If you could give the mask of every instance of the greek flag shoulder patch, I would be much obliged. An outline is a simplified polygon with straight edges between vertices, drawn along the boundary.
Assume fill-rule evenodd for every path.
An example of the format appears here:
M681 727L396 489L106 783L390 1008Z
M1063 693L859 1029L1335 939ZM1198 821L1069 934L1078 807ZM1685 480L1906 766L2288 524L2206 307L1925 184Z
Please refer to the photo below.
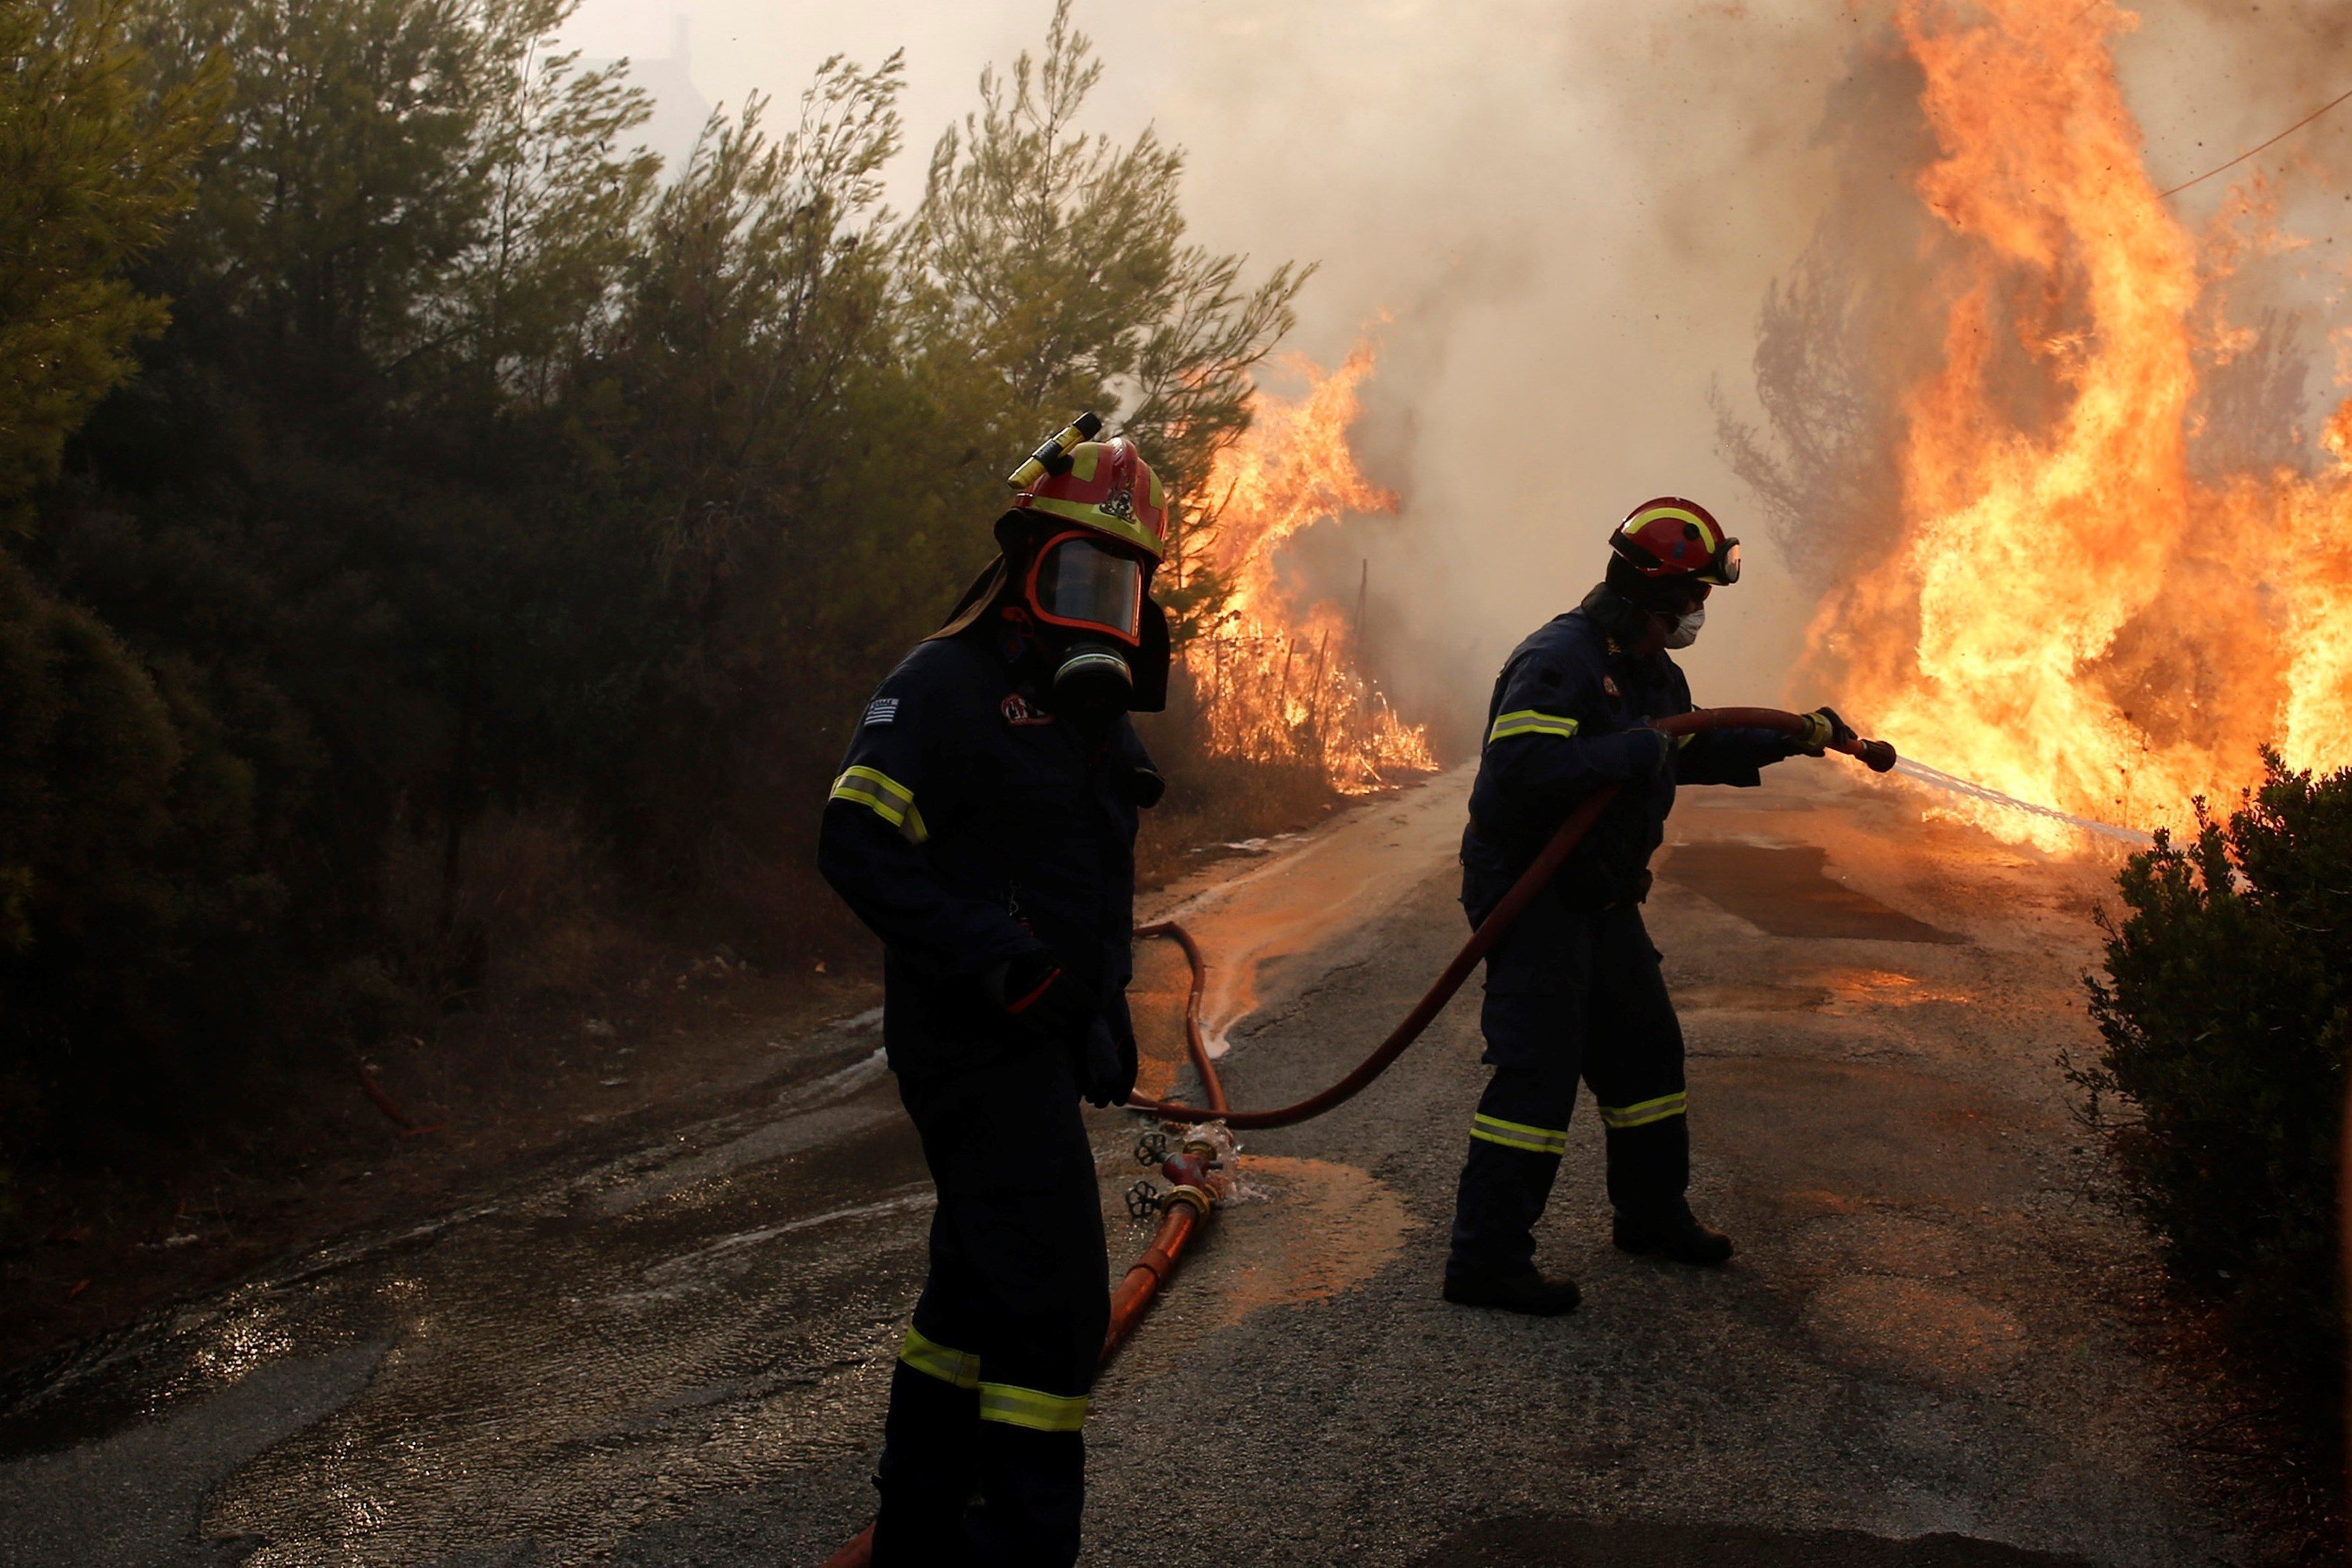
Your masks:
M868 727L888 725L894 721L900 700L893 697L877 699L868 706L861 723L861 727Z

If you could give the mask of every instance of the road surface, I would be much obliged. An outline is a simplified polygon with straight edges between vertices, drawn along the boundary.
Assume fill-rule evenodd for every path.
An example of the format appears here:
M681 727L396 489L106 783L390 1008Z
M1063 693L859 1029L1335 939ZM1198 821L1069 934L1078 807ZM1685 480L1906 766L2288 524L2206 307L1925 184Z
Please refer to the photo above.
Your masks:
M2254 1549L2197 1507L2180 1455L2194 1394L2138 1348L2118 1303L2151 1276L2147 1245L2102 1205L2055 1056L2088 1040L2078 975L2094 959L2103 868L2010 850L1838 765L1797 763L1759 792L1686 791L1648 911L1688 1032L1696 1207L1741 1246L1719 1274L1622 1258L1608 1247L1596 1120L1580 1112L1538 1260L1583 1282L1587 1304L1570 1318L1536 1321L1444 1306L1435 1295L1454 1183L1477 1087L1475 984L1386 1079L1318 1123L1248 1138L1244 1173L1263 1197L1228 1210L1096 1394L1087 1563L1459 1564L2162 1565L2252 1562ZM493 1193L457 1211L304 1256L88 1350L0 1414L0 1563L814 1563L864 1521L889 1363L919 1279L929 1194L866 1017L833 1026L785 1054L760 1105ZM1215 965L1212 1011L1237 1103L1283 1103L1329 1080L1385 1031L1463 938L1451 861L1467 778L1456 772L1169 891L1155 912L1181 911ZM1174 1026L1181 965L1164 942L1145 953L1137 1006L1151 1022L1145 1088L1186 1087ZM1136 1120L1094 1117L1116 1270L1144 1235L1118 1208Z

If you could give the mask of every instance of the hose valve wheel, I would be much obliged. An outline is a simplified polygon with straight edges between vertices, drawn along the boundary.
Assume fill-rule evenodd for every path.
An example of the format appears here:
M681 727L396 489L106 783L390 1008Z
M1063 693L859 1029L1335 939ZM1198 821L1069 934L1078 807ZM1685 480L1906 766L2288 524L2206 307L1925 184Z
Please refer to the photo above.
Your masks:
M1124 1193L1125 1205L1130 1218L1137 1220L1148 1219L1160 1209L1163 1201L1159 1192L1148 1179L1139 1179Z
M1140 1136L1132 1154L1139 1164L1148 1169L1158 1166L1165 1161L1169 1153L1168 1135L1162 1131L1152 1131Z

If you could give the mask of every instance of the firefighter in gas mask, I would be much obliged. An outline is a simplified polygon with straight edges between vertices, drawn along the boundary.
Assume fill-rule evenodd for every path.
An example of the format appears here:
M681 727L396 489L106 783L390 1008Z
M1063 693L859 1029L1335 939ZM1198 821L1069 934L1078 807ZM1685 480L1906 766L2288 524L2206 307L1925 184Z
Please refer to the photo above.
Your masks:
M1448 1301L1539 1314L1565 1312L1578 1304L1577 1286L1535 1269L1533 1234L1558 1171L1580 1076L1593 1092L1603 1128L1616 1247L1690 1265L1718 1266L1732 1255L1730 1238L1697 1222L1685 1198L1690 1162L1682 1035L1639 910L1651 884L1648 867L1679 784L1758 784L1763 765L1853 736L1832 710L1810 713L1804 738L1740 729L1670 738L1648 721L1692 710L1688 683L1667 652L1692 645L1704 624L1709 594L1739 579L1740 547L1702 505L1671 496L1644 502L1612 531L1605 581L1517 647L1495 685L1462 852L1465 905L1474 925L1486 918L1580 800L1610 784L1621 791L1567 861L1488 955L1482 1023L1491 1079L1473 1119L1443 1289Z
M1148 595L1169 531L1170 498L1129 440L1097 440L1101 421L1088 414L1049 441L1012 477L1017 499L994 529L1002 551L935 634L916 647L877 689L863 710L822 822L819 864L829 882L886 944L884 1045L938 1193L927 1278L895 1369L881 1457L876 1563L1071 1563L1078 1552L1084 1461L1082 1422L1108 1313L1106 1256L1094 1164L1078 1103L1121 1104L1133 1088L1137 1051L1127 1006L1137 816L1163 789L1127 714L1164 707L1170 654L1165 618Z

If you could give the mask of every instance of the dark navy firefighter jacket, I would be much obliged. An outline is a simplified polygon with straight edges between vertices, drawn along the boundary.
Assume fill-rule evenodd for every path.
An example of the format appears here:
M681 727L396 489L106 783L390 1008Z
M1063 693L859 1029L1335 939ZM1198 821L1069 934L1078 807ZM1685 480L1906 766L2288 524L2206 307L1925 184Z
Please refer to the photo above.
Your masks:
M1493 910L1577 804L1607 784L1625 786L1555 876L1549 899L1539 899L1521 921L1538 926L1566 914L1637 901L1648 889L1647 862L1661 842L1678 783L1755 786L1761 767L1790 754L1790 741L1769 731L1730 730L1675 738L1664 766L1649 771L1660 742L1654 733L1635 733L1647 721L1693 711L1686 677L1665 653L1631 658L1582 607L1551 619L1513 650L1496 683L1462 850L1465 907L1475 923ZM1505 947L1533 956L1542 942L1515 940ZM1489 989L1512 980L1490 964Z
M883 681L864 710L824 814L819 845L820 871L885 945L885 1044L892 1068L907 1075L982 1065L1017 1047L1013 1023L983 992L981 976L1003 961L1042 951L1099 996L1103 1016L1121 1048L1133 1048L1124 991L1131 974L1133 847L1140 807L1156 802L1164 787L1127 717L1084 727L1048 712L1018 637L993 616L962 633L920 643Z

